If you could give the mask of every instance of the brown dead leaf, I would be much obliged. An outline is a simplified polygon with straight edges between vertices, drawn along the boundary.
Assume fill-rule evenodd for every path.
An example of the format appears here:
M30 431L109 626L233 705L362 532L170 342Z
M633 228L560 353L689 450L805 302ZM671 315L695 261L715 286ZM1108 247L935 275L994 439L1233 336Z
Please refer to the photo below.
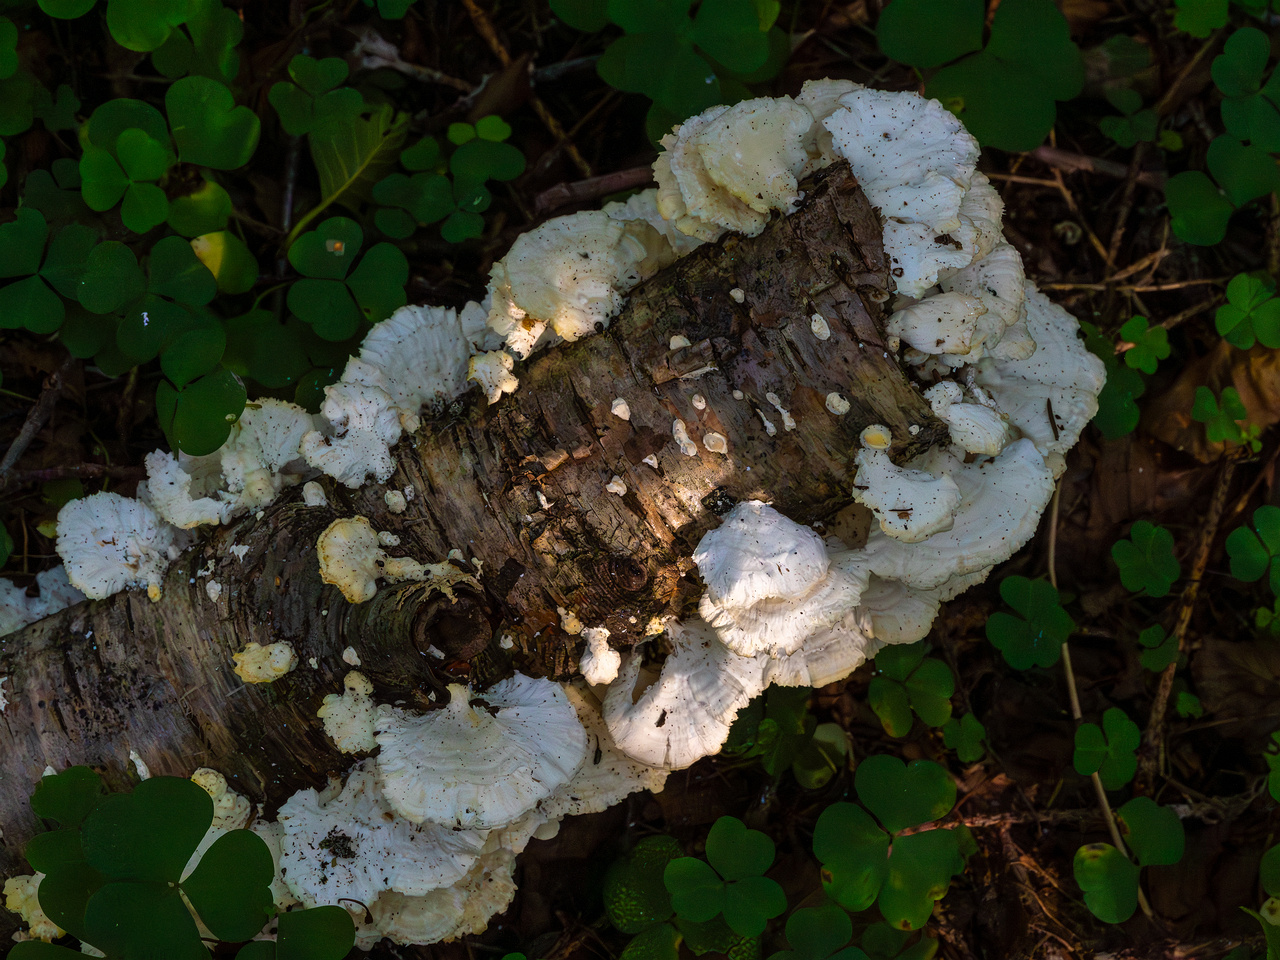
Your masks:
M1067 19L1072 36L1078 36L1087 31L1098 22L1116 12L1120 12L1115 4L1109 0L1064 0L1060 5L1063 15Z
M1241 736L1261 745L1280 722L1280 644L1272 640L1237 642L1208 638L1193 658L1191 666L1197 689L1207 711L1224 724L1218 730L1225 737Z

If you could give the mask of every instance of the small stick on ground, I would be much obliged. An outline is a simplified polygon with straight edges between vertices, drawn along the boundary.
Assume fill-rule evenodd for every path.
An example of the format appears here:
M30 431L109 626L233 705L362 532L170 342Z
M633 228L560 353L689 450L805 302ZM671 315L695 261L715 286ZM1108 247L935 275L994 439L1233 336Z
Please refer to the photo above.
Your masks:
M1201 528L1201 537L1181 599L1174 631L1180 653L1186 652L1188 647L1186 636L1210 553L1225 509L1227 496L1237 461L1236 454L1225 458L1215 487L1207 516ZM1163 751L1164 720L1177 666L1177 658L1163 670L1154 698L1139 757L1139 765L1134 784L1135 795L1150 795L1158 764Z
M591 167L569 138L565 129L537 95L530 93L530 104L548 130L565 151L584 177L590 178L593 174ZM462 0L474 25L504 67L511 65L512 57L501 41L487 14L475 0Z
M1106 264L1108 275L1114 272L1116 259L1124 234L1127 221L1131 212L1138 179L1146 153L1146 141L1139 141L1134 148L1126 177L1121 199L1106 256Z
M609 194L645 186L653 181L652 167L644 166L625 169L579 181L558 184L549 188L536 196L534 204L535 213L541 215L568 205L592 201Z
M1114 846L1123 856L1130 856L1117 825L1098 772L1096 770L1091 776L1099 808L1107 825ZM1060 483L1055 489L1051 505L1047 567L1051 584L1056 590L1058 586L1056 571L1056 550L1061 488ZM1062 660L1073 720L1078 728L1083 718L1072 662L1069 641L1064 641L1061 650ZM1140 887L1138 893L1139 905L1145 915L1154 922L1154 913L1143 891Z
M77 360L69 354L62 364L45 382L41 394L36 403L31 409L21 429L0 462L0 483L4 482L8 473L46 423L63 391L66 378Z

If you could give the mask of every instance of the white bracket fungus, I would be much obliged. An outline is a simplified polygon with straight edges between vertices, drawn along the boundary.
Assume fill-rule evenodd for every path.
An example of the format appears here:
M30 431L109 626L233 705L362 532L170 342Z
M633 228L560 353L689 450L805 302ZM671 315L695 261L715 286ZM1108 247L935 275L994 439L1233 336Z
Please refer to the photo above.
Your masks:
M344 677L344 691L343 695L327 694L317 712L317 717L322 720L325 732L341 752L353 753L376 750L377 744L373 734L375 723L375 705L372 699L373 685L365 676L357 671L351 671Z
M954 481L947 474L937 475L921 470L899 467L890 460L887 452L892 440L890 432L880 424L865 428L860 437L862 447L855 456L858 469L854 482L854 499L873 511L884 533L908 543L920 542L936 533L950 528L960 499L960 492Z
M553 219L518 237L504 258L492 267L489 289L490 300L489 325L518 357L525 358L550 335L571 341L595 332L598 324L606 326L622 307L625 292L674 260L675 255L665 237L643 220L620 221L601 211L585 211Z
M379 535L363 516L334 520L321 534L317 541L317 550L322 580L339 588L349 603L368 602L377 592L376 578L382 577L391 582L412 580L426 582L431 589L437 589L453 600L453 586L462 583L477 584L475 578L447 560L436 564L423 563L407 557L391 557L383 550Z
M486 836L481 832L454 829L434 823L416 824L395 815L380 787L373 761L366 761L354 769L337 797L327 798L310 789L294 795L279 809L278 820L283 826L281 869L290 890L305 907L349 899L368 905L386 890L417 897L461 880L478 860Z
M179 549L175 528L162 521L151 507L144 502L105 492L70 501L58 513L57 551L63 560L69 582L91 599L101 599L128 587L145 587L152 601L159 600L163 573Z
M952 381L941 381L924 392L925 399L929 401L934 415L948 424L951 440L965 452L987 456L997 456L1014 437L1007 420L997 411L981 403L964 403L962 387Z
M586 735L560 686L552 682L517 675L494 686L480 696L495 712L471 707L469 688L451 684L449 705L420 716L388 705L378 707L376 739L380 747L378 765L386 796L397 813L416 823L429 821L454 827L481 829L510 824L570 778L587 755Z
M672 434L682 454L688 457L696 457L698 452L697 445L691 440L684 421L680 419L673 420Z
M297 667L298 658L291 645L285 642L277 642L266 645L250 642L244 649L233 654L235 666L234 671L245 683L272 683Z
M692 556L708 584L698 612L726 646L742 656L765 654L775 659L790 655L809 645L815 634L845 631L859 658L864 655L865 641L858 624L848 616L857 606L869 574L865 560L848 550L832 555L823 541L810 528L797 524L757 500L737 504L720 527L705 535Z
M610 646L608 640L611 631L603 627L588 627L583 629L581 634L586 641L586 648L580 660L580 671L587 683L594 685L607 684L616 679L621 663L621 654Z
M62 564L36 574L37 596L28 596L26 591L7 579L0 578L0 636L13 632L26 625L42 619L85 599L85 595L69 582L66 569Z
M513 374L514 358L504 351L491 351L475 356L469 361L467 379L477 381L487 396L489 404L497 403L504 394L514 393L520 382Z

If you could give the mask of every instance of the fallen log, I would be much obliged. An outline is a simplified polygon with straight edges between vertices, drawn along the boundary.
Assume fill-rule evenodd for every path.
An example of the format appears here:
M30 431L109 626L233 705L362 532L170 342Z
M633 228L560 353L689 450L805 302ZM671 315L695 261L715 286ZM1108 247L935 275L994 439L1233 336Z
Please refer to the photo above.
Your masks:
M688 554L737 500L766 499L801 523L827 519L850 504L852 453L864 426L885 423L899 440L894 457L911 457L949 437L884 341L884 305L892 289L877 216L844 163L807 181L802 208L749 240L735 234L701 248L634 290L623 314L600 334L535 356L518 371L522 387L492 407L473 389L395 449L397 469L388 482L354 491L326 482L329 507L309 507L290 494L255 516L214 531L170 566L158 603L133 590L64 611L0 640L0 675L8 702L1 719L0 873L25 872L22 844L41 828L26 802L43 769L88 763L118 788L133 774L132 754L155 774L189 775L199 765L217 768L240 794L271 805L350 766L321 732L314 713L324 694L340 691L352 648L383 702L399 699L421 706L456 678L482 684L512 669L564 678L574 671L578 638L561 629L571 614L584 624L603 624L619 644L640 642L658 617L679 613L701 590ZM458 549L481 589L459 588L456 603L413 583L383 587L370 602L353 606L320 578L314 542L331 520L358 513L401 539L393 554L435 561ZM297 669L272 684L243 684L232 670L232 653L250 643L290 642L300 660ZM389 489L413 491L405 512L391 514L383 497ZM829 410L830 393L849 402L844 415ZM1 937L17 918L0 913Z

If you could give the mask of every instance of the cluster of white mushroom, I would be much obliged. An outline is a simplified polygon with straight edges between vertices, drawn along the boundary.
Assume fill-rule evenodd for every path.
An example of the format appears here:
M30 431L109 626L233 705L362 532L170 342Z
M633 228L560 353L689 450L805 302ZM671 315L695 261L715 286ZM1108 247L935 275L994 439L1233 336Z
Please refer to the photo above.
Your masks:
M356 765L343 784L325 791L303 790L279 808L278 823L254 827L278 849L277 865L290 901L307 905L342 903L354 912L365 949L384 936L401 943L428 943L482 931L490 917L505 908L517 890L513 877L516 858L532 838L552 838L563 816L602 811L638 789L661 789L667 772L638 763L617 750L600 718L599 705L587 689L516 675L477 695L463 685L452 685L448 705L425 713L373 702L373 684L355 670L346 676L343 693L328 696L319 712L326 731L342 752L378 751Z
M883 425L863 429L851 494L879 520L864 544L826 538L759 501L738 504L692 554L707 587L696 619L666 624L665 659L659 664L611 649L604 626L575 623L586 644L581 669L596 691L517 676L484 692L481 710L466 687L452 687L450 704L422 713L374 702L372 683L355 671L319 710L326 730L342 752L373 752L334 790L298 793L261 832L276 843L287 895L305 904L359 901L372 911L361 938L425 943L480 929L513 895L512 865L529 838L546 834L562 816L604 808L634 790L660 788L667 773L721 750L737 712L770 684L819 686L842 679L882 645L923 638L941 603L978 581L1030 539L1065 464L1064 455L1095 411L1104 369L1082 346L1074 319L1027 283L1017 251L1000 236L1001 198L975 167L979 147L947 110L912 93L880 93L843 80L808 83L800 95L711 108L667 135L654 169L658 187L602 210L559 217L520 237L492 272L486 301L461 310L409 306L377 326L326 397L320 418L272 400L246 412L224 451L207 458L148 457L149 483L137 502L104 493L69 505L61 513L59 547L71 582L93 598L136 585L156 594L165 565L187 529L260 510L284 488L321 472L351 487L391 476L390 445L417 426L422 404L449 400L476 379L493 402L518 388L514 362L557 342L576 340L609 325L632 287L683 254L732 230L756 236L774 212L795 210L806 174L844 158L883 219L885 247L896 289L886 343L916 370L934 414L949 426L951 443L900 467L887 455L894 439ZM390 541L358 517L331 525L319 543L324 573L354 603L374 597L378 578L438 581L442 590L481 571L388 556ZM729 449L725 438L679 422L671 456ZM798 316L791 321L823 340L840 318ZM836 388L826 399L830 416L845 416L851 406ZM768 395L789 429L788 399ZM621 400L612 411L625 421L633 414Z

